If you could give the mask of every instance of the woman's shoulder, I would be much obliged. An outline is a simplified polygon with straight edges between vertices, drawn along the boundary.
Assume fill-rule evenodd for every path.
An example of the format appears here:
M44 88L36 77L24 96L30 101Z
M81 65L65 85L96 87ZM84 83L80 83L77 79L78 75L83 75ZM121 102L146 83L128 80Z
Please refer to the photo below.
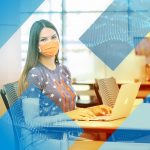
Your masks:
M40 88L41 90L43 85L44 79L41 72L39 67L38 66L36 67L31 68L28 74L27 79L29 85L32 84L33 84Z
M31 68L29 71L28 75L35 76L40 74L40 70L39 66L34 66L36 67Z
M40 69L42 69L40 65L36 65L36 66L31 68L28 73L28 78L43 78L43 71Z
M65 65L59 64L61 65L59 65L61 69L60 70L62 73L67 74L70 76L71 76L71 74L69 68Z

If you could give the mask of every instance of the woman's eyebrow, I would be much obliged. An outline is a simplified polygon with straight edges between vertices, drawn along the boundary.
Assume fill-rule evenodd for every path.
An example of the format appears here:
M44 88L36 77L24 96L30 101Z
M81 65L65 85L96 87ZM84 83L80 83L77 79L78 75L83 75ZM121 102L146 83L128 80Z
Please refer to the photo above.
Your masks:
M56 36L58 34L54 34L50 37Z
M45 37L43 36L44 37L40 37L40 39L51 37L56 36L56 34L53 34L53 35Z

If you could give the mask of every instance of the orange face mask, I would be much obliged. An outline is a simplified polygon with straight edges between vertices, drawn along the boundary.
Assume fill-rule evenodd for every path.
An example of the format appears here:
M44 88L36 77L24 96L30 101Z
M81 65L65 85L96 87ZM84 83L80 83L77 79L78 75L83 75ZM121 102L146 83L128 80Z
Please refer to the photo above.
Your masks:
M41 55L42 54L45 56L54 56L58 53L59 45L59 41L57 40L55 41L51 41L43 45L40 45L39 47Z

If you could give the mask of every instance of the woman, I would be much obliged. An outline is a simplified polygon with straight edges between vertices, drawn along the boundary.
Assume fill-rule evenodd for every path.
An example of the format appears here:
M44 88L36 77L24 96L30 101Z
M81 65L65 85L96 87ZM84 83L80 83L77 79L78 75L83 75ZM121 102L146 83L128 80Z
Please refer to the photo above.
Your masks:
M58 121L56 118L59 118L59 121L67 120L68 118L75 119L89 119L89 117L93 117L98 114L102 115L105 113L110 113L111 111L109 107L103 106L96 106L100 109L93 108L81 109L82 108L75 109L75 102L76 96L74 91L71 85L71 76L69 71L66 66L60 64L58 58L59 48L60 42L58 32L53 24L45 20L39 20L34 23L31 28L30 33L28 51L26 63L19 82L18 92L21 96L23 92L31 86L35 86L40 90L42 94L49 98L53 103L44 102L40 97L35 99L40 99L38 104L41 108L36 110L40 112L35 113L35 109L29 104L31 99L30 98L23 103L24 113L26 122L30 122L30 126L37 127L40 123L40 126L46 126L50 123L53 123ZM67 114L60 113L60 109ZM47 115L47 118L42 118L42 116ZM26 115L27 111L30 115ZM31 114L36 114L36 118L35 116ZM38 105L36 105L36 103L34 107Z

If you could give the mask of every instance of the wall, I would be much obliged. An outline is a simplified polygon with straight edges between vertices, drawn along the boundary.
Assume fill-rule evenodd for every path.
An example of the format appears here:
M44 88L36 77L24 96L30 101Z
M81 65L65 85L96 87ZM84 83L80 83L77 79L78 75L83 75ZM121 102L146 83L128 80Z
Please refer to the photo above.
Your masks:
M20 76L21 68L21 56L20 35L20 30L18 30L5 44L1 49L0 47L0 87L1 89L4 84L18 80L19 76Z

